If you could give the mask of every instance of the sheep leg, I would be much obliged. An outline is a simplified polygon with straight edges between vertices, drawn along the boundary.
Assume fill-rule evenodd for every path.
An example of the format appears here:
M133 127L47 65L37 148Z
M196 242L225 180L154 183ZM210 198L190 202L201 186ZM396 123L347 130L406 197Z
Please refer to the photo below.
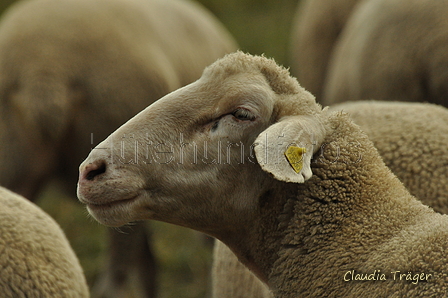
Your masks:
M156 275L157 268L155 258L150 243L150 233L143 223L137 223L136 225L121 227L119 231L114 229L109 229L109 250L108 254L109 258L107 262L105 271L94 286L92 297L111 298L137 297L140 298L154 298L157 296Z

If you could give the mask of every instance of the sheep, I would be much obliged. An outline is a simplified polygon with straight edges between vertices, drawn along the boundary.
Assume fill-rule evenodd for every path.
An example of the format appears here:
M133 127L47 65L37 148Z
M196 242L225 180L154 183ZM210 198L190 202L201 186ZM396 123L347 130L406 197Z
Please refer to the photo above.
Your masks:
M31 0L17 2L3 14L0 24L0 145L0 184L32 200L36 198L42 188L51 179L59 179L70 193L74 194L79 164L97 142L105 137L136 113L160 97L199 78L204 67L226 54L236 50L236 42L217 20L195 2L170 0ZM123 279L131 275L116 271L121 267L127 273L136 267L149 268L152 263L145 260L149 254L148 250L140 250L145 257L140 259L142 265L123 261L129 248L121 248L108 266L112 271L111 276L104 284L104 291L109 290L115 298L123 291ZM143 226L138 226L132 228L133 237L143 239L133 244L126 239L129 245L144 247L146 232ZM140 282L146 297L152 296L147 288L153 283L147 278ZM112 231L112 243L121 242L122 234Z
M404 184L410 193L439 213L448 214L448 161L448 155L446 151L446 144L448 144L448 112L446 108L433 104L421 103L377 101L344 102L333 106L330 109L347 111L356 124L360 125L363 130L373 142L386 164L392 171Z
M54 220L40 208L26 199L0 186L0 201L2 208L0 208L0 252L0 292L3 297L70 297L74 298L89 297L88 287L80 264L76 256L62 230Z
M385 163L402 182L411 193L426 205L430 206L439 213L448 214L448 155L446 151L446 144L448 144L448 109L433 104L396 102L368 101L341 103L330 108L334 110L341 110L349 113L353 121L359 125L374 143ZM270 297L267 287L256 279L238 260L235 256L222 242L216 241L214 251L214 262L212 270L213 298L234 297Z
M303 0L299 2L294 18L290 37L289 54L290 65L292 74L297 77L302 86L314 95L319 100L321 99L328 65L333 49L351 14L357 7L359 0Z
M448 247L447 229L448 217L435 212L412 196L384 163L375 147L364 132L345 113L328 111L315 102L315 98L301 87L288 71L267 58L237 52L226 56L205 69L200 79L163 97L132 118L97 146L81 165L77 193L79 199L96 220L107 226L120 226L136 220L154 219L191 228L208 234L224 242L250 270L273 291L275 297L359 297L366 294L377 297L394 296L439 297L447 292L448 267L444 253Z
M420 102L431 102L441 105L448 106L447 97L447 53L448 24L446 17L448 6L446 1L413 0L409 1L391 0L366 0L361 3L353 13L335 47L328 71L322 99L322 104L329 105L344 101L351 101L367 99Z

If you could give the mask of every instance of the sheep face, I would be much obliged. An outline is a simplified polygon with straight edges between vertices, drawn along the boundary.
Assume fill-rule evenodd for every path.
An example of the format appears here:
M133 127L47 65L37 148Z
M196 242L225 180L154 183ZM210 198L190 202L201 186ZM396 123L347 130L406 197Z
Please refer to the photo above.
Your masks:
M313 152L310 128L316 129L315 117L310 115L321 111L311 95L298 86L297 82L287 75L296 90L277 88L267 70L260 70L260 66L272 60L237 53L226 57L206 69L199 80L166 96L153 104L130 120L95 148L81 166L78 187L78 197L87 207L92 216L104 225L119 226L135 220L154 219L190 227L213 235L235 224L235 217L243 218L258 208L257 199L274 180L268 172L279 180L290 182L302 182L311 176L309 162ZM284 153L290 146L298 154L306 152L298 170L293 168ZM242 59L250 59L238 66L233 66ZM287 71L274 64L276 71Z

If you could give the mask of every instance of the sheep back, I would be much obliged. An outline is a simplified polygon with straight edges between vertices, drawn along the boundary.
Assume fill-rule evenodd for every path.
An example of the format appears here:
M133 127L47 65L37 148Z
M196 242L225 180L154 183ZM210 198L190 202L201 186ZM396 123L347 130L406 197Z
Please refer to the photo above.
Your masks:
M328 71L322 103L328 105L340 102L368 99L424 102L425 101L443 105L448 105L446 100L448 92L446 83L448 78L447 66L448 62L447 55L448 22L446 18L448 7L446 1L414 0L409 1L401 0L367 0L358 5L348 21L334 50Z
M376 147L386 164L392 171L404 184L409 191L426 205L431 206L436 211L448 215L448 156L446 148L448 141L448 109L432 104L422 103L387 102L375 101L361 101L359 102L349 102L332 106L332 109L345 111L365 131Z
M74 298L89 297L88 289L82 269L77 258L63 232L56 222L48 215L38 207L22 197L0 186L0 222L0 252L0 292L3 297L70 297Z

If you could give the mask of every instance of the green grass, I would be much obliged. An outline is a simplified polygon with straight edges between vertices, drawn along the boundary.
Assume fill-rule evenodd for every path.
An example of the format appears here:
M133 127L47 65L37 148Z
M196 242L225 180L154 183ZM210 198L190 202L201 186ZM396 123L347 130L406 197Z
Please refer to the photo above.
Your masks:
M154 238L154 249L160 265L161 270L160 283L160 293L162 298L181 297L187 298L206 297L209 292L210 278L210 270L212 258L212 241L204 235L189 229L179 227L159 222L151 222Z
M264 54L268 57L273 57L279 63L288 66L288 50L292 20L297 6L298 0L283 0L279 1L261 0L199 0L203 5L215 14L235 38L243 51L255 54Z
M11 0L0 0L0 13L2 12L13 3L17 1Z
M76 198L76 193L71 197L67 196L64 192L60 191L57 185L50 185L37 200L37 204L58 222L65 233L80 260L90 286L101 269L101 264L104 262L107 239L106 238L106 228L102 226L89 216L85 208Z

